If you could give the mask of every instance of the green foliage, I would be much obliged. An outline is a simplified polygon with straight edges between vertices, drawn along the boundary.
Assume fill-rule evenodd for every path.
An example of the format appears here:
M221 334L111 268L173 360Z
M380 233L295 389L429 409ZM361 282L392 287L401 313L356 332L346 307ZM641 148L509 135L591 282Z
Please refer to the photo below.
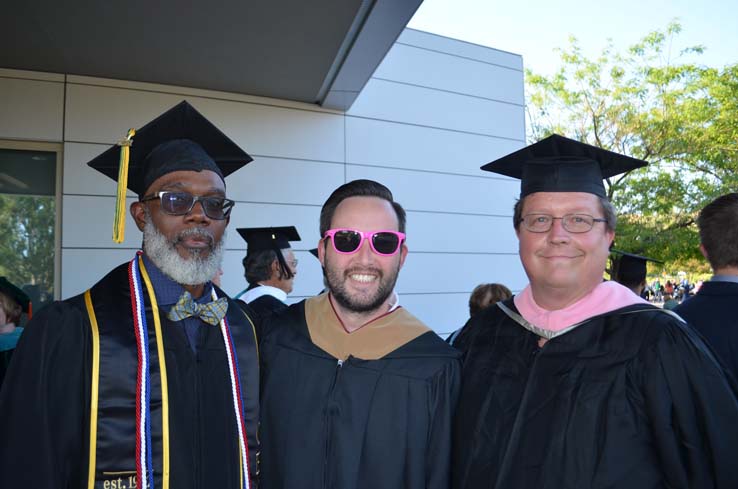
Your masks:
M5 276L13 283L20 285L30 284L39 286L43 303L52 297L54 280L54 253L55 204L54 197L44 197L0 195L0 227L3 231L0 235L0 275Z
M673 56L671 52L682 26L674 22L661 31L651 32L624 53L615 52L611 42L595 60L585 57L576 39L572 37L567 48L559 50L561 67L549 78L526 70L526 85L530 139L534 141L556 133L607 149L650 161L650 166L607 180L608 195L620 214L616 242L618 248L640 253L665 261L664 270L686 269L701 273L710 269L699 254L695 218L701 208L716 197L738 189L738 64L716 69L683 60L686 55L699 55L705 49L700 46L686 47Z

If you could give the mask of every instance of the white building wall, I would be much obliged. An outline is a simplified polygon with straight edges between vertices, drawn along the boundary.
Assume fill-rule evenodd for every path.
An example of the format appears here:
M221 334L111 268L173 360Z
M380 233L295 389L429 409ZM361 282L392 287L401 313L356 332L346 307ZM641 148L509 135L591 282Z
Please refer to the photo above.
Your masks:
M125 242L118 246L111 241L115 183L87 167L85 163L122 137L128 127L139 127L185 98L255 158L253 162L227 178L228 196L236 200L226 244L223 288L234 295L245 287L241 262L246 247L234 228L274 225L296 225L304 241L293 243L300 265L291 301L315 294L323 287L319 263L306 251L317 245L319 208L338 185L355 178L371 178L386 184L408 211L408 245L411 250L397 286L402 304L442 334L454 330L466 321L468 295L479 282L501 282L518 291L525 283L510 219L518 182L481 172L478 166L524 145L524 106L522 60L520 56L408 29L402 34L347 114L294 102L195 89L66 75L0 69L0 139L63 142L61 269L61 298L66 298L85 290L114 266L131 258L142 238L129 217Z

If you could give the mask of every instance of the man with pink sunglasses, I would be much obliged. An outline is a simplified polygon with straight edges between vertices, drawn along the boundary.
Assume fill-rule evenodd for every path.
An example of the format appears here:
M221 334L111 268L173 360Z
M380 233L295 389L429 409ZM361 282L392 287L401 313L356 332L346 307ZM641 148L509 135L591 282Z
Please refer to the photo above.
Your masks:
M360 489L404 489L449 488L451 421L459 390L460 363L457 352L443 342L432 330L399 305L394 286L407 254L404 210L385 186L371 180L355 180L335 189L321 210L318 252L328 291L294 305L272 318L261 346L262 369L261 484L264 489L321 488Z

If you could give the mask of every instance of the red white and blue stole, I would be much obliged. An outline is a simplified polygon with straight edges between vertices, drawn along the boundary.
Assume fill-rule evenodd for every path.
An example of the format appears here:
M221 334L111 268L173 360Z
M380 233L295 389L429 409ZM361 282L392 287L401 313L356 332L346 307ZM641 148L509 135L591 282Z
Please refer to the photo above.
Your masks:
M90 322L92 342L92 373L90 399L90 423L88 489L119 487L129 489L154 489L154 469L160 476L162 489L169 489L170 472L169 467L169 402L166 365L160 315L154 291L140 252L128 265L128 282L131 300L127 311L115 310L118 306L112 304L108 310L93 307L91 290L85 291L84 298ZM241 488L250 489L249 458L242 392L236 352L228 320L224 316L219 325L226 352L239 445ZM116 328L124 314L132 317L133 333ZM135 435L126 431L128 414L135 403ZM132 440L135 436L135 464L128 462L133 451L131 446L121 446L122 440ZM135 388L131 383L129 370L121 365L136 365ZM146 314L146 296L151 309L152 329ZM129 467L134 465L136 470L111 470L111 467ZM212 293L213 301L218 298L214 288ZM98 459L105 462L98 468Z

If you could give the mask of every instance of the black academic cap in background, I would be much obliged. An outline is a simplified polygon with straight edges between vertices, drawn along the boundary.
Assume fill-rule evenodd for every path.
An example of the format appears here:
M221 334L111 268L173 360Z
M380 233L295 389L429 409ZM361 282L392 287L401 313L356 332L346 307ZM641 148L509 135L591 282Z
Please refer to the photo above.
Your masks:
M480 169L520 179L521 181L521 198L536 192L582 192L591 193L601 197L607 197L602 179L607 178L647 165L646 161L626 156L583 143L554 134L540 141L485 165Z
M620 283L627 284L635 284L639 283L645 279L647 272L647 262L650 261L656 263L664 263L655 259L615 249L612 249L611 252L620 256L613 261L612 279Z
M4 277L0 277L0 292L3 293L20 306L22 310L30 316L31 312L30 303L30 299L25 292L13 284Z
M319 259L318 248L312 248L314 249L310 249L309 251L314 257Z
M284 227L237 228L238 232L247 244L247 255L260 251L269 250L273 250L276 254L278 262L283 274L290 279L294 274L285 262L281 249L291 248L289 242L302 240L294 226L286 226Z
M301 239L295 226L286 226L284 227L269 227L247 228L237 228L238 232L247 244L249 253L264 250L276 250L290 248L289 241L300 241Z
M174 171L187 170L197 171L212 170L223 178L252 161L251 157L186 101L182 102L137 130L131 138L127 187L141 197L155 180L164 175ZM114 180L119 181L121 145L117 144L88 163L88 165Z

